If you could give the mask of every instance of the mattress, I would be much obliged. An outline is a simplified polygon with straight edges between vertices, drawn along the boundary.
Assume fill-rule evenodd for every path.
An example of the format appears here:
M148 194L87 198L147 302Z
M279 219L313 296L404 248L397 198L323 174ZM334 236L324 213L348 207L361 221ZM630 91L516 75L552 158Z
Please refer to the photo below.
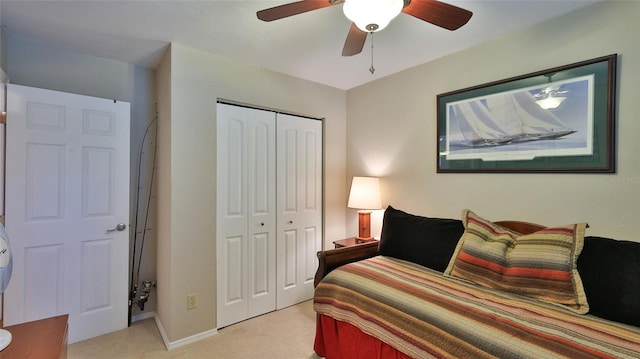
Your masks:
M389 257L379 256L345 265L329 273L317 286L314 298L314 308L317 313L349 324L413 358L633 358L640 358L640 328L609 321L590 315L580 315L560 307L511 293L496 291L458 280L443 277L442 273L408 262Z

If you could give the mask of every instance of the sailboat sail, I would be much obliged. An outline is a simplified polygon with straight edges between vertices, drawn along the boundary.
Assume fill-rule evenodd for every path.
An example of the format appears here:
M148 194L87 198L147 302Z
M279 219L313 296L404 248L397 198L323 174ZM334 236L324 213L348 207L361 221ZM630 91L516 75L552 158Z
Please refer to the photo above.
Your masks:
M462 134L466 141L473 146L484 145L499 145L514 142L557 138L576 132L564 124L559 118L549 111L541 108L535 101L535 97L527 91L522 91L513 93L496 95L488 97L483 101L479 100L469 101L453 105L453 113L459 125Z
M510 96L502 95L495 95L485 99L487 108L494 117L496 122L500 124L511 136L517 137L523 133L523 127L520 121L516 120L518 116L513 101Z
M520 115L520 120L523 125L523 132L530 136L545 138L552 138L567 135L576 132L568 127L557 117L551 112L540 107L535 101L535 97L527 91L512 94L517 110Z
M504 143L511 141L513 137L509 135L499 123L497 123L492 115L484 105L478 101L472 101L453 105L453 113L459 125L462 134L466 141L473 145L481 145L486 144L490 145Z

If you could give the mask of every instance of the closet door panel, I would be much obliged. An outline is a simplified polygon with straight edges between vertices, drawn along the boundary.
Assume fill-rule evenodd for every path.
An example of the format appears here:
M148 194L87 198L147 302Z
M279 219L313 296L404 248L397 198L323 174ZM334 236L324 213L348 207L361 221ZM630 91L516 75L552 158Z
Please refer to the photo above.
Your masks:
M274 247L269 243L271 239L268 233L262 233L252 236L251 243L249 247L249 258L248 260L250 273L249 276L249 285L250 297L247 317L251 317L269 312L275 310L275 271L273 268L275 264L270 255L270 247Z
M226 199L224 202L224 216L227 218L244 218L246 213L246 195L244 189L245 185L245 170L244 166L246 162L246 122L242 117L232 118L223 123L223 131L224 135L221 139L223 148L222 157L223 171L219 174L225 178L222 184L223 189Z
M315 126L305 130L303 134L304 138L304 166L303 181L305 198L303 211L313 213L312 220L315 224L316 214L321 213L322 199L321 191L322 171L322 149L321 126ZM314 125L312 122L310 125Z
M271 167L274 166L275 136L273 125L256 118L249 121L249 156L248 163L250 180L247 188L249 196L252 216L263 216L274 215L274 203L273 192L271 186L275 186L275 169ZM267 113L270 118L274 114Z
M304 235L304 248L301 254L301 262L304 266L300 274L302 276L301 280L305 285L311 282L312 286L314 280L316 271L318 266L316 253L321 250L321 237L318 231L320 230L319 226L314 226L305 228Z
M248 109L248 181L247 185L249 216L247 225L251 241L248 251L248 288L250 295L248 306L248 318L275 310L276 306L276 198L275 194L276 186L275 156L276 146L275 114L271 112L252 109Z
M244 270L242 268L244 247L245 239L241 236L223 238L225 253L223 261L226 275L225 281L224 300L225 305L230 306L236 303L243 301L245 297L244 292L244 288L242 287Z
M247 260L246 253L248 232L247 227L248 216L246 187L247 139L247 112L232 106L218 105L217 114L217 225L216 245L217 249L217 326L222 327L246 319L248 302L247 293Z
M277 308L283 308L310 299L313 294L313 279L317 265L316 252L321 249L322 232L322 121L287 115L278 114L277 123L278 205L278 293Z
M278 258L278 263L285 268L283 277L279 282L282 287L286 290L295 288L298 282L297 278L298 276L297 256L298 250L297 251L298 238L296 230L287 230L289 231L284 231L282 241L280 242L283 250L283 255Z
M322 235L322 129L320 121L313 122L307 121L302 135L305 154L304 159L305 164L302 182L304 186L304 248L301 252L301 269L299 280L303 284L306 295L313 296L313 283L318 263L316 253L321 250Z
M298 183L299 179L298 172L298 131L294 128L289 128L285 127L284 122L279 116L278 151L279 161L278 176L279 182L278 188L280 195L280 203L279 215L295 215L298 208Z
M217 248L218 328L258 315L275 310L276 296L275 254L276 248L275 149L275 113L224 104L218 104L217 124L217 156L218 160L217 193L218 212L217 217Z

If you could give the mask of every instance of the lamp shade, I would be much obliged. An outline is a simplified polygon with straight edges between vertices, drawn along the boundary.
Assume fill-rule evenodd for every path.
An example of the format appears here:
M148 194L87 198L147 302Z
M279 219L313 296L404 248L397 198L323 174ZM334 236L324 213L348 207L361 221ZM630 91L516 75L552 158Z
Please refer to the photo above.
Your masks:
M353 177L348 202L348 208L373 210L381 208L381 204L379 184L379 179L374 177Z
M375 32L384 29L389 23L393 19L400 13L404 6L404 0L346 0L343 6L343 12L348 19L355 23L360 30L367 32Z

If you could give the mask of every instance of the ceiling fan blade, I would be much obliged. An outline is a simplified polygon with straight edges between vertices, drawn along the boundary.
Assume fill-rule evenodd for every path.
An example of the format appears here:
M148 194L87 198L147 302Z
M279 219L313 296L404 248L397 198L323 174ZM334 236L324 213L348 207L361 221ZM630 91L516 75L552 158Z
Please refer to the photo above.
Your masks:
M470 11L449 4L434 0L411 0L409 4L403 8L402 12L440 27L450 30L456 30L468 22L473 13Z
M265 21L272 21L318 9L335 5L341 2L336 1L326 0L303 0L274 7L262 10L257 12L258 19Z
M342 56L352 56L357 54L361 52L364 46L365 41L368 33L360 30L353 22L347 36L342 52Z

